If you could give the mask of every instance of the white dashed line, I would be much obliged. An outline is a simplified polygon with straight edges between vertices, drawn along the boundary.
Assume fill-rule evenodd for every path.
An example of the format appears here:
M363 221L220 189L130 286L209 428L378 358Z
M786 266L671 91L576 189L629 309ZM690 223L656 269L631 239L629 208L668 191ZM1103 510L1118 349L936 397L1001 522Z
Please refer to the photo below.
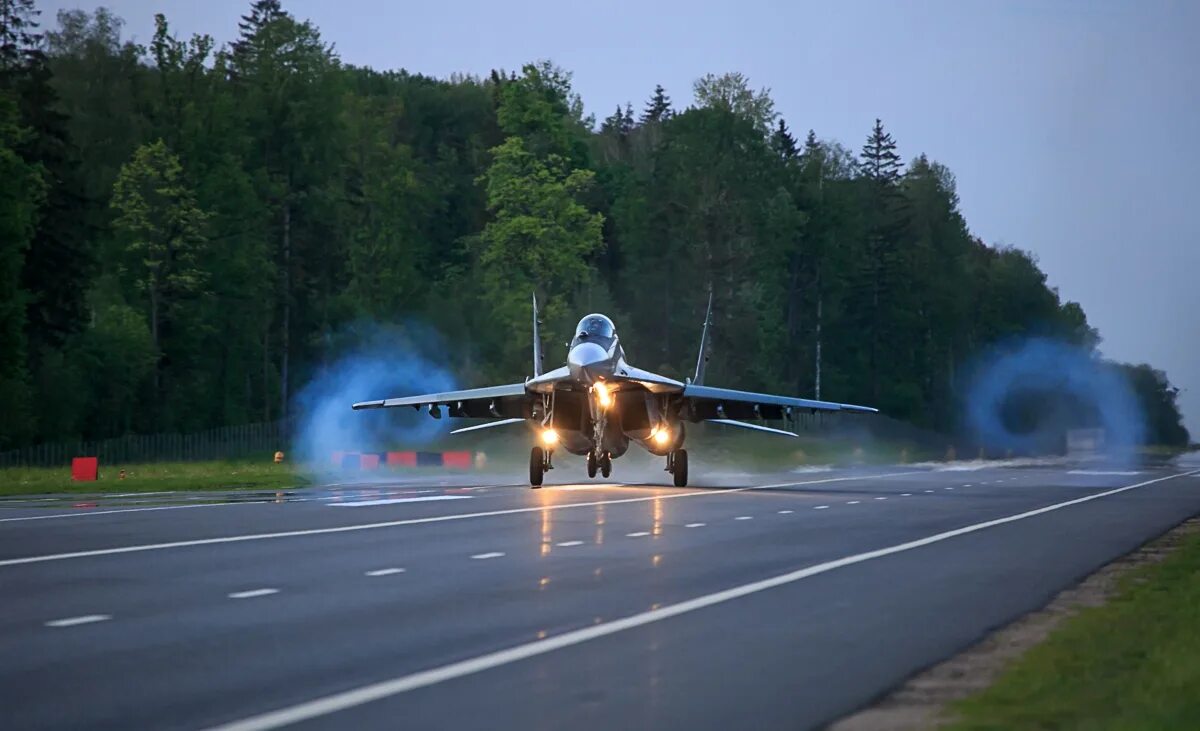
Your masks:
M627 533L626 537L634 538L641 537L649 536L651 533L644 531L635 532Z
M905 497L909 496L912 496L912 494L910 493L903 493L900 495Z
M687 528L693 528L702 527L706 526L706 523L700 522L694 523L689 523L684 526Z
M931 489L928 489L923 492L928 493L932 493L935 491Z
M876 500L884 500L888 499L887 497L883 496L873 498Z
M578 540L573 540L569 541L565 541L555 544L560 547L572 547L582 545L584 541Z
M365 572L365 576L376 577L398 574L405 572L405 568L387 568L383 569L379 569Z
M263 588L231 593L227 596L232 599L243 599L254 598L276 594L280 590L273 588Z
M848 501L847 504L852 505L860 504L861 500L851 500L853 501Z
M950 486L943 488L946 490L953 490L956 488L952 487L948 487Z
M86 615L76 617L66 618L44 622L46 627L60 628L105 621L111 619L111 615Z
M487 552L485 553L476 554L471 556L472 559L479 560L489 559L502 557L506 555L504 552Z
M782 514L791 514L795 511L791 510L779 510L778 514L784 515Z
M749 520L753 519L753 516L738 516L734 519L740 521Z
M964 484L963 487L970 487L973 485L971 484ZM982 482L979 484L987 484L987 482Z
M812 509L816 510L820 510L827 509L831 506L825 505L818 505L820 506L816 506Z
M591 507L699 497L710 497L762 490L839 482L883 479L907 475L912 472L895 472L862 476L851 476L751 486L718 491L709 490L664 494L641 497L506 509L415 518L354 525L206 538L151 544L134 545L0 560L0 567L82 558L119 555L131 553L264 540L332 534L452 521ZM251 504L247 502L214 505ZM173 509L186 506L169 506ZM80 513L94 515L101 513Z
M409 503L468 499L472 499L472 496L462 495L435 495L430 496L399 498L388 498L352 501L346 502L336 502L330 503L330 507L362 507Z

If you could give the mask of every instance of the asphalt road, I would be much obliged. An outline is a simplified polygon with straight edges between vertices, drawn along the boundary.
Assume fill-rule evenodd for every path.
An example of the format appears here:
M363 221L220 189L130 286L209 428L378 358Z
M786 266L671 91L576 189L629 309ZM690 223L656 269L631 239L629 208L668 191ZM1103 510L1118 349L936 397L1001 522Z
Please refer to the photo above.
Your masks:
M1045 602L1057 591L1200 511L1200 464L1113 470L1039 466L947 470L907 467L708 478L709 488L587 483L532 490L519 484L468 478L425 479L363 489L349 487L227 498L177 494L66 501L0 502L0 726L6 729L263 729L267 728L456 729L818 728L868 703L909 676ZM547 478L574 479L583 468L566 463Z

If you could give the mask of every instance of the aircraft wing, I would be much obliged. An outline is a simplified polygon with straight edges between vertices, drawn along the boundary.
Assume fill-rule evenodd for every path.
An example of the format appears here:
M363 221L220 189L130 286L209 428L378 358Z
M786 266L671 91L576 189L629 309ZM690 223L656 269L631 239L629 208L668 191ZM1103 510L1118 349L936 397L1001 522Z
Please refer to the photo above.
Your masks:
M440 417L440 406L446 406L451 417L502 418L528 418L530 400L524 383L418 395L355 403L352 408L356 410L400 407L407 406L415 409L428 408L433 412L435 406Z
M725 389L692 384L688 384L683 389L682 395L686 403L685 409L692 420L757 418L780 419L788 415L805 411L814 412L877 413L877 409L862 406Z

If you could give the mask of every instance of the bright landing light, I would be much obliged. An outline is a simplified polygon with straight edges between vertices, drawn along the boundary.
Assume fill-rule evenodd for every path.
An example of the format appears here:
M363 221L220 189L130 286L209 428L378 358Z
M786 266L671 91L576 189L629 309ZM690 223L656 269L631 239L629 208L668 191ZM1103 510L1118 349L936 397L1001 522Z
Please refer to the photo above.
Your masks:
M542 432L541 437L544 444L549 445L555 444L558 440L558 434L552 429L547 429Z
M655 427L652 431L651 436L658 445L666 445L670 439L670 431L665 427Z
M607 386L602 382L597 382L593 387L598 403L601 408L606 409L612 404L612 398Z

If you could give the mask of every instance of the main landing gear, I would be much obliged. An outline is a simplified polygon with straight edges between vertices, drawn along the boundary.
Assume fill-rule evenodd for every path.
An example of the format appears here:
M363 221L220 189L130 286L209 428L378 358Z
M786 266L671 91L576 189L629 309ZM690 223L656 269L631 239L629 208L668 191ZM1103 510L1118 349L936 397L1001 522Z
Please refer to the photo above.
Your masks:
M688 454L686 449L677 449L667 454L667 465L666 470L672 474L674 485L678 487L683 487L687 485L688 479Z
M597 457L595 452L589 452L587 456L587 473L589 478L594 478L598 470L602 476L606 478L610 476L612 467L612 461L611 456L607 453Z
M529 473L531 488L536 489L541 487L542 485L545 472L553 468L551 461L551 452L539 446L534 446L531 450L529 466Z

